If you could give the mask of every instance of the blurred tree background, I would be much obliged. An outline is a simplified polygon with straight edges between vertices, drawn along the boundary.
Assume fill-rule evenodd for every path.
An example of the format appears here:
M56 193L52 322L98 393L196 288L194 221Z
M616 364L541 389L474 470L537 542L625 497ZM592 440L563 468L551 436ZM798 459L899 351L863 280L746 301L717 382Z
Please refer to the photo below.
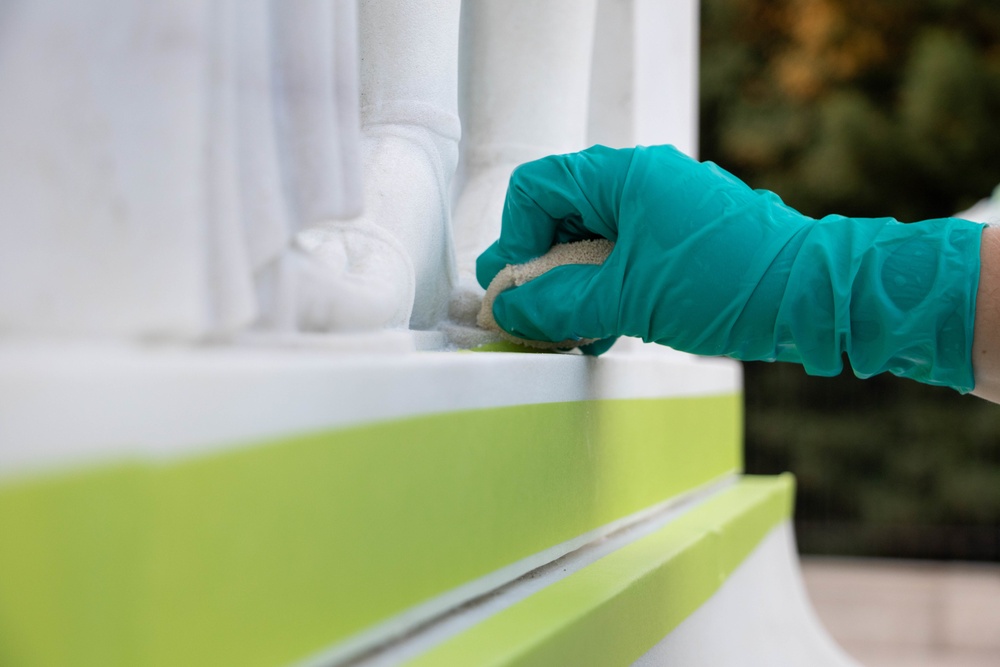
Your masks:
M951 215L987 196L1000 181L1000 1L983 0L702 0L701 109L701 158L717 162L754 186L775 191L789 204L810 215L893 216L906 221ZM809 378L797 365L746 364L747 426L747 471L755 473L795 472L799 482L796 521L801 550L811 553L1000 561L1000 405L883 375L862 383L848 371L836 378Z

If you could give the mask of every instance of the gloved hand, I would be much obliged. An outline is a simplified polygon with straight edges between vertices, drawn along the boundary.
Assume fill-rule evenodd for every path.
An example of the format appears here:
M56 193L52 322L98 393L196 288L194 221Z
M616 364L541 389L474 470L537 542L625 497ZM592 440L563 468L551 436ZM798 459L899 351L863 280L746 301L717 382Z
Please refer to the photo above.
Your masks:
M774 193L752 189L713 163L698 163L669 145L617 150L597 146L576 154L552 156L520 166L511 177L499 239L477 259L477 278L485 288L504 265L523 263L544 253L555 243L601 236L617 243L603 266L562 266L498 296L493 311L498 324L518 337L552 341L586 338L604 339L590 350L600 354L620 335L635 336L698 355L725 355L736 359L798 362L813 375L838 375L845 352L856 375L862 378L885 372L966 392L974 388L971 353L982 225L960 219L938 219L905 225L890 218L864 219L835 216L812 219L785 205Z

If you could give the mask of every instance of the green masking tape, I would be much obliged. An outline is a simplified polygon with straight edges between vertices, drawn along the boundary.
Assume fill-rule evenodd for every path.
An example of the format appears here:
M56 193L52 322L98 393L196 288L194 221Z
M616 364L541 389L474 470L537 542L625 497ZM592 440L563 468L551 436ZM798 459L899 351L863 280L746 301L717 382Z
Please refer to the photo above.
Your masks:
M407 667L547 667L562 665L601 667L632 664L711 597L768 532L791 515L794 486L790 475L771 478L744 478L740 483L718 494L656 532L605 557L542 590L407 663Z
M529 405L424 416L238 447L175 462L130 462L5 483L0 492L0 662L7 667L46 665L281 665L323 651L381 621L465 583L741 468L742 397L726 395L690 398L591 401Z

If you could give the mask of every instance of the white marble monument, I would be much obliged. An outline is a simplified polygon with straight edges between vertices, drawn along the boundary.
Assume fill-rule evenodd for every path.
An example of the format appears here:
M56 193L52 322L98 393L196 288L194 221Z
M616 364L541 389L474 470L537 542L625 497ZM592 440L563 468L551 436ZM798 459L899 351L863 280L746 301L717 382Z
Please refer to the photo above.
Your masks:
M666 4L646 0L426 1L186 0L152 8L109 0L88 3L44 0L9 5L0 16L0 204L0 336L229 341L242 332L338 332L434 328L445 318L456 284L475 294L474 259L497 236L507 178L515 165L550 153L581 150L591 143L675 142L693 152L694 17L689 2L674 21ZM674 39L656 40L662 30L675 32Z
M132 0L16 0L0 3L0 649L4 666L337 665L687 664L849 667L810 615L797 576L790 520L793 486L790 478L746 479L741 474L740 366L622 340L608 356L452 353L440 329L482 292L473 279L475 257L498 235L506 181L517 163L593 144L674 143L691 153L696 147L697 0L630 0Z
M315 262L296 254L292 235L317 223L356 216L361 210L357 97L356 11L352 2L183 1L151 6L107 0L85 3L47 0L7 4L0 16L0 188L0 331L9 336L199 339L230 336L250 326L289 327L289 277Z

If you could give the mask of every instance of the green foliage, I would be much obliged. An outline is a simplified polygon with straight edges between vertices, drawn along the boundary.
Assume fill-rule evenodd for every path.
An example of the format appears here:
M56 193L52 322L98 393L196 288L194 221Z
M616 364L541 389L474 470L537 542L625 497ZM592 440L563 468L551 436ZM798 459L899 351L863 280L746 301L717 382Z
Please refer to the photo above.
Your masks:
M872 3L848 0L705 0L703 7L702 62L702 156L719 161L755 185L778 191L789 203L810 214L891 215L905 219L947 215L984 197L1000 179L1000 135L993 120L1000 117L1000 5L962 0Z
M702 0L702 158L714 160L754 186L774 190L790 204L813 216L836 213L912 220L949 215L988 195L1000 179L1000 3L984 0ZM793 471L799 478L797 517L801 547L808 552L1000 560L1000 406L886 376L863 382L847 373L835 379L809 378L796 365L748 364L746 373L748 468L751 472Z
M747 469L760 474L792 470L799 479L797 514L801 546L806 552L1000 560L1000 407L941 388L926 387L885 375L862 382L848 373L833 379L808 377L795 365L757 363L746 366L747 404Z

